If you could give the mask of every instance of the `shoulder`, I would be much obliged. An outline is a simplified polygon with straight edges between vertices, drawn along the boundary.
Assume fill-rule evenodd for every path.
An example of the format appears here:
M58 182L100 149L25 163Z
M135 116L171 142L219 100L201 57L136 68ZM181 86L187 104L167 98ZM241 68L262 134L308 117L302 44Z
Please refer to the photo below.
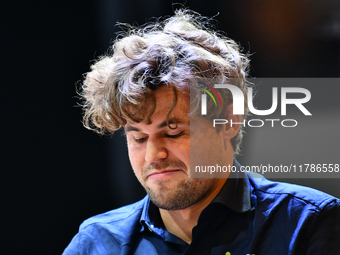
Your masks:
M333 196L315 189L294 184L271 181L264 178L261 175L253 173L247 173L248 178L253 190L253 194L256 196L257 206L258 210L262 211L266 217L271 214L284 213L292 216L305 217L316 220L321 215L325 216L331 211L336 211L340 215L340 200Z
M80 226L80 231L85 229L93 225L111 225L117 228L122 227L125 229L127 225L131 225L132 222L139 221L145 202L146 204L147 196L145 198L135 203L112 210L92 217L84 221Z
M141 228L139 222L145 204L148 200L147 195L145 198L135 203L94 216L86 220L80 225L78 233L74 237L69 245L64 251L63 255L89 254L93 255L106 254L117 254L123 251L127 251L132 240L139 232Z
M252 191L252 196L254 196L256 201L256 220L258 228L263 231L261 236L265 238L263 233L267 232L274 233L276 238L273 242L277 239L282 240L278 237L282 233L283 237L287 238L287 233L292 237L289 240L289 245L294 244L296 254L339 254L340 246L340 199L315 189L288 183L270 181L257 174L251 173L247 173Z

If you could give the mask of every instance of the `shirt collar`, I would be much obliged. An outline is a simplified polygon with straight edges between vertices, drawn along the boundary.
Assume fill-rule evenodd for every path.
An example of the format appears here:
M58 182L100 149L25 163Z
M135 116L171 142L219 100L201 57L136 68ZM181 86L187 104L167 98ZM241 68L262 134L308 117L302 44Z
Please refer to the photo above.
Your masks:
M244 212L251 211L253 208L251 200L251 189L250 184L248 178L244 172L240 171L241 166L235 158L233 164L236 168L236 171L231 173L228 179L223 187L219 193L211 203L220 203L235 211L240 213Z
M140 220L141 226L141 231L144 231L146 226L148 228L151 230L154 226L154 223L156 217L157 220L157 216L155 217L157 214L158 208L157 208L152 204L148 195L147 194L147 198L145 201L142 212ZM151 220L150 218L152 218L152 222ZM158 213L159 215L159 212Z

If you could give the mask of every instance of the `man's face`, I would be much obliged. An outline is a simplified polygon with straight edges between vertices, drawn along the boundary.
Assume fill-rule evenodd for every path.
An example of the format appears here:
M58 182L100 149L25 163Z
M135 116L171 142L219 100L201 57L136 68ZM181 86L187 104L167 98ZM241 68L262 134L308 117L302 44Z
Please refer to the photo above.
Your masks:
M216 185L217 179L197 179L189 178L190 172L190 142L189 95L178 91L176 106L172 112L169 119L170 127L166 123L168 113L172 106L174 97L173 92L165 86L155 91L156 105L155 113L151 117L151 125L144 122L136 123L131 122L126 124L125 128L128 144L129 157L136 176L145 189L153 203L161 209L170 210L177 210L186 208L197 203L210 194Z

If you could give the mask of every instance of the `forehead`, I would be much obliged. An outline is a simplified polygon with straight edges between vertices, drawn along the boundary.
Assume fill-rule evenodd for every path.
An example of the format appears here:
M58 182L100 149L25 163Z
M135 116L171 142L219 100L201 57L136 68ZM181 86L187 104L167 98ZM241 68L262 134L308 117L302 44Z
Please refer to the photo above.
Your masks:
M169 114L167 113L171 112L170 118L173 114L186 116L189 117L190 105L190 95L188 91L184 90L178 90L178 88L175 92L174 90L166 86L162 86L162 87L155 91L156 108L153 117L155 117L158 115Z

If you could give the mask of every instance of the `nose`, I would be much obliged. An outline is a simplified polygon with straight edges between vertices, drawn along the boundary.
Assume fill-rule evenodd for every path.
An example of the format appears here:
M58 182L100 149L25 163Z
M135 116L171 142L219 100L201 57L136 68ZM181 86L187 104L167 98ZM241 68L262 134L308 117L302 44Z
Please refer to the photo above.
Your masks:
M162 142L155 139L156 140L153 140L149 138L147 142L145 154L145 160L150 163L159 161L160 160L167 158L168 154L167 150Z

